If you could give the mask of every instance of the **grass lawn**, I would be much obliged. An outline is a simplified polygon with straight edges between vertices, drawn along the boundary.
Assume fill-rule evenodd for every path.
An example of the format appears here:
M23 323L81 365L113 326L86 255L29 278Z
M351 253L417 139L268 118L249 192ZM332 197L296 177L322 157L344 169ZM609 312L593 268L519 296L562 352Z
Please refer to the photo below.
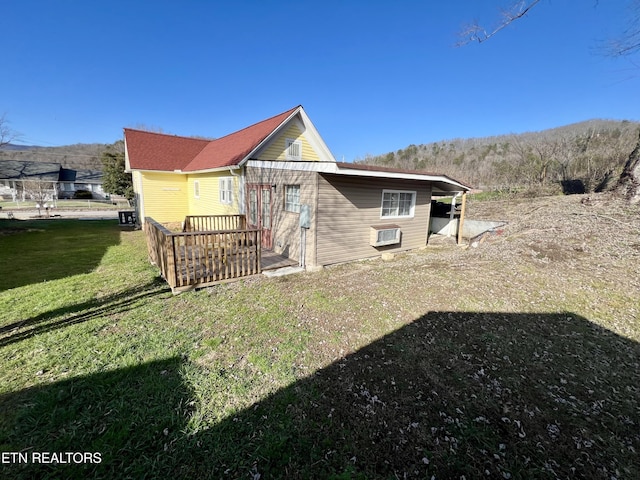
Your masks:
M101 210L108 209L130 209L129 203L123 199L118 199L113 201L90 199L83 200L81 199L58 199L55 203L57 210L72 209L97 209ZM38 202L30 201L20 201L16 202L8 200L0 200L0 207L5 211L28 209L35 210Z
M378 260L334 267L316 273L269 279L258 277L174 296L148 263L142 231L120 231L115 222L60 221L0 222L0 442L1 478L463 478L638 478L640 439L640 304L635 267L622 257L616 277L599 274L605 259L583 256L584 268L566 260L556 269L537 254L526 253L521 263L497 254L524 237L524 230L494 246L487 242L474 251L442 246L401 256L389 263ZM52 463L42 452L56 452L65 463ZM583 282L582 272L594 274Z

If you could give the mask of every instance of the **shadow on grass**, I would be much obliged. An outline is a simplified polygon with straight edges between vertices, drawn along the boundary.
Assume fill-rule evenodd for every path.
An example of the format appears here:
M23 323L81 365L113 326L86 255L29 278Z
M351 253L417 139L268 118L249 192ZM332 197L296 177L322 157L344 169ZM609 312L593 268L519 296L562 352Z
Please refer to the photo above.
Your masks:
M640 348L637 343L614 334L572 313L536 314L433 312L233 415L191 435L182 432L187 426L192 391L181 381L179 358L18 392L5 397L3 406L14 412L0 442L0 451L101 451L102 464L77 466L5 465L7 472L15 478L34 478L47 472L66 478L362 478L536 478L639 478L637 452L640 448ZM188 368L200 368L202 376L225 375L230 385L246 372L239 367L203 366L201 362Z
M169 290L165 282L158 277L156 280L148 284L97 299L50 311L28 319L18 321L0 327L0 348L7 346L33 336L88 321L96 317L126 312L142 299L154 296L164 291Z
M14 220L0 220L0 291L40 282L54 280L89 272L97 267L108 248L120 243L120 230L116 221L46 220L20 221Z
M7 396L0 396L0 407L4 414L0 424L0 452L22 452L27 455L26 462L17 461L0 466L0 477L32 479L42 478L163 478L158 470L167 470L166 464L170 457L165 451L179 438L189 407L185 400L192 396L185 388L180 371L181 359L174 357L136 366L55 383L47 386L32 388ZM45 463L32 456L42 453L78 452L90 454L88 463L75 464L72 457L63 464Z

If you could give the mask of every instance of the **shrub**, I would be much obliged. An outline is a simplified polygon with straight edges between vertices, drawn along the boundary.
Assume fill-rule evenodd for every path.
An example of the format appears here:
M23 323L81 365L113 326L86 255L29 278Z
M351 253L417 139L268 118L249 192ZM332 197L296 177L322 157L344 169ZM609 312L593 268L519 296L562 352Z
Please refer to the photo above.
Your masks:
M92 192L87 190L76 190L74 194L74 199L92 199L93 197Z

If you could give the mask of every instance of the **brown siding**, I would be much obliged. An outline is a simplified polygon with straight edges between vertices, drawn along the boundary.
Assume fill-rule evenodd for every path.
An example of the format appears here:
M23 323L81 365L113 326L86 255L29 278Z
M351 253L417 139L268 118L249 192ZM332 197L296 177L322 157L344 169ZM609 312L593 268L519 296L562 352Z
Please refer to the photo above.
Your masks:
M431 184L424 182L356 177L348 177L325 174L321 174L318 181L317 242L317 265L326 265L377 256L384 252L396 252L420 247L426 245L430 214ZM417 192L414 217L409 219L380 219L382 195L383 189L411 190ZM376 248L369 245L370 239L370 227L384 224L395 224L400 226L402 234L400 244Z
M299 213L284 211L284 203L285 185L300 185L300 203L310 205L312 227L306 231L306 265L314 265L315 255L315 206L317 194L317 173L313 172L292 171L272 169L263 169L248 167L246 173L246 184L261 184L276 185L276 189L273 193L273 210L272 214L273 228L272 232L273 244L273 249L276 253L284 254L293 259L300 261L300 239L301 235L299 223Z

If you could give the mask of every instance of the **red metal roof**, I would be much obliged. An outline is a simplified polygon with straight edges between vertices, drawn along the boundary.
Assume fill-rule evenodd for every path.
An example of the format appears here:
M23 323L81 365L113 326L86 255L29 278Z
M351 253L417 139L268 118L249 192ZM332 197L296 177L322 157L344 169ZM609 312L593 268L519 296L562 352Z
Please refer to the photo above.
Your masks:
M134 170L149 170L194 172L236 165L254 150L272 133L301 107L297 107L215 140L207 140L148 132L125 128L124 131L130 168Z

